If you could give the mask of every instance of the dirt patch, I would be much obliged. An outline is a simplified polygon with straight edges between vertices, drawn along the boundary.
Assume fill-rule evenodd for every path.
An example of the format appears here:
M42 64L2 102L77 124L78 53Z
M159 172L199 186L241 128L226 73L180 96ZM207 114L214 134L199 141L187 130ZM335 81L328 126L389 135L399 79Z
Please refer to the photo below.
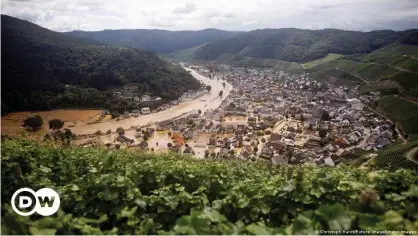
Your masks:
M1 130L2 134L12 135L13 136L20 135L22 131L21 125L26 118L31 115L39 114L42 118L44 122L43 127L39 131L31 133L33 135L39 135L44 133L49 129L48 124L49 120L56 119L62 119L65 123L64 127L68 127L70 128L78 122L92 122L100 118L102 110L53 110L51 111L27 112L18 112L10 113L6 115L1 117Z

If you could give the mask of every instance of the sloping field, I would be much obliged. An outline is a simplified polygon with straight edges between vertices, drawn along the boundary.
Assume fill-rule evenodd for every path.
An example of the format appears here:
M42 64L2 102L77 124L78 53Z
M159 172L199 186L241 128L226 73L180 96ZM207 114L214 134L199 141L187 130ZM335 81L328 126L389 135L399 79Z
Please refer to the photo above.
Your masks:
M167 57L170 58L177 60L184 61L188 61L193 59L193 56L195 52L201 45L196 47L195 47L178 51L168 54Z
M298 63L294 62L290 62L273 59L260 58L244 56L237 55L235 54L226 53L221 55L217 58L215 62L218 63L232 64L238 66L247 66L270 67L274 67L281 70L291 71L292 70L301 70L304 68Z
M397 73L392 75L389 77L388 78L397 82L405 89L408 90L413 90L417 88L418 88L418 74L409 73L407 72L401 71Z
M357 83L363 83L363 81L357 77L349 73L342 70L340 70L333 68L329 68L331 69L326 69L319 71L314 72L313 71L312 76L319 78L329 78L329 77L342 79Z
M369 54L368 55L369 58L375 58L391 56L396 55L407 55L414 56L414 57L418 56L418 45L395 44L394 44L392 44L385 47L375 51Z
M329 61L337 59L342 57L344 55L339 54L331 53L324 58L319 59L306 63L303 64L303 67L306 69L308 69L324 63Z
M378 102L378 106L386 112L392 118L399 122L407 134L413 134L418 133L418 104L409 101L394 95L390 95L392 96L388 96L381 98Z
M401 69L407 70L418 73L418 60L405 55L397 55L395 56L387 56L383 57L375 58L373 62L380 64L386 65L390 65Z
M416 142L411 142L407 144L400 144L393 147L388 148L388 149L381 152L378 155L374 160L377 167L382 168L390 168L391 170L395 170L399 168L407 168L415 170L418 170L418 164L408 159L405 155L411 150L418 146L418 141L414 141Z

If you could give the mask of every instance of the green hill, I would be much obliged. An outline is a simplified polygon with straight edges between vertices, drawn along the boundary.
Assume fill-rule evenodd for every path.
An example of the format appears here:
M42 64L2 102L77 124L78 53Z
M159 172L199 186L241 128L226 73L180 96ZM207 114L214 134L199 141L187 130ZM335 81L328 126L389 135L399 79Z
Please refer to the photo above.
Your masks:
M345 54L357 54L368 53L386 46L395 42L410 42L407 37L413 37L416 30L402 31L398 32L387 30L365 32L347 31L332 29L314 30L291 29L268 29L256 30L240 34L234 37L206 44L199 48L195 53L195 59L200 60L215 60L221 55L225 53L235 54L243 56L274 59L286 61L299 62L306 62L325 57L328 53Z
M139 92L154 94L166 99L178 98L183 92L200 86L199 82L183 69L172 65L159 59L157 55L152 52L135 49L114 46L102 45L92 40L80 39L46 29L26 21L8 16L2 14L1 19L2 63L1 67L2 73L2 108L9 111L47 109L58 107L63 103L73 105L86 105L87 101L81 104L75 104L67 99L62 99L62 94L66 89L66 85L73 85L82 88L92 88L101 90L130 83L138 84ZM94 100L89 94L91 90L85 90L82 96ZM105 101L96 102L95 105L101 107Z
M92 39L99 42L114 45L142 49L151 50L157 53L167 54L181 50L192 48L203 44L233 37L240 34L242 32L234 31L227 31L215 29L207 29L195 31L174 31L151 29L127 29L125 30L114 30L92 31L76 31L68 32L65 34L82 38Z
M193 60L194 53L196 52L196 51L201 45L195 47L182 50L181 50L168 54L167 57L173 59L181 61L188 61Z
M311 165L271 167L265 164L227 160L200 160L172 155L157 155L126 150L109 151L97 148L58 147L3 137L1 153L2 176L1 185L2 234L97 234L211 234L313 234L318 230L417 230L417 226L418 176L416 172L401 169L393 171L382 170L371 171L350 166L328 167L318 167ZM18 216L10 207L10 200L13 193L22 186L36 190L47 186L60 193L61 204L58 213L48 217L40 217L35 214L29 217Z
M418 45L391 44L391 45L375 51L369 54L353 55L347 55L342 57L330 56L310 62L304 64L307 72L311 73L318 78L338 78L353 81L360 84L367 85L365 91L370 91L373 87L381 91L394 89L409 95L414 96L414 92L418 87L418 60L414 57L418 51ZM384 79L392 82L392 84L388 83L381 83Z

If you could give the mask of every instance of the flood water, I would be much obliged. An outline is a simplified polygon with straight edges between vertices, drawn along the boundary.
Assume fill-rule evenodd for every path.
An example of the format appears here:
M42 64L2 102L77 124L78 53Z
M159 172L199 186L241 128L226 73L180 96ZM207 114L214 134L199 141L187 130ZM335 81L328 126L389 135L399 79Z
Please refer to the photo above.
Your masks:
M223 80L211 79L199 74L194 70L187 68L184 69L190 70L192 75L199 81L211 86L211 91L191 101L184 102L163 111L134 118L130 118L117 121L115 120L111 120L100 123L93 124L79 123L70 129L76 134L81 135L94 133L99 130L103 133L110 129L113 133L119 126L125 129L131 128L131 126L138 126L145 125L151 122L157 122L167 120L183 114L189 112L200 109L203 112L210 109L216 109L229 94L233 87L228 82ZM219 97L219 92L223 89L223 97ZM225 89L223 86L223 82L225 82Z

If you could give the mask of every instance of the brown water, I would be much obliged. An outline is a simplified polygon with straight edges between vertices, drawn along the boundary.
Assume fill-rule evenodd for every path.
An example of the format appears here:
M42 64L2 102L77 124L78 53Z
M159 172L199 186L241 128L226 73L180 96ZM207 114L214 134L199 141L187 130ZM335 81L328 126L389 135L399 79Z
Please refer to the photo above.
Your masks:
M71 128L74 133L79 135L86 134L92 134L99 130L105 132L110 129L110 130L114 131L119 127L126 129L130 128L132 126L145 125L149 123L167 120L185 113L200 109L203 112L210 109L216 109L229 94L233 87L228 82L223 80L211 79L199 74L194 70L187 68L196 79L211 87L211 91L208 93L191 101L184 102L163 111L142 116L135 118L130 118L118 121L114 120L107 121L100 123L88 125L87 122L80 122ZM218 95L221 90L223 90L223 98L219 97ZM222 84L224 81L226 85L225 89Z

